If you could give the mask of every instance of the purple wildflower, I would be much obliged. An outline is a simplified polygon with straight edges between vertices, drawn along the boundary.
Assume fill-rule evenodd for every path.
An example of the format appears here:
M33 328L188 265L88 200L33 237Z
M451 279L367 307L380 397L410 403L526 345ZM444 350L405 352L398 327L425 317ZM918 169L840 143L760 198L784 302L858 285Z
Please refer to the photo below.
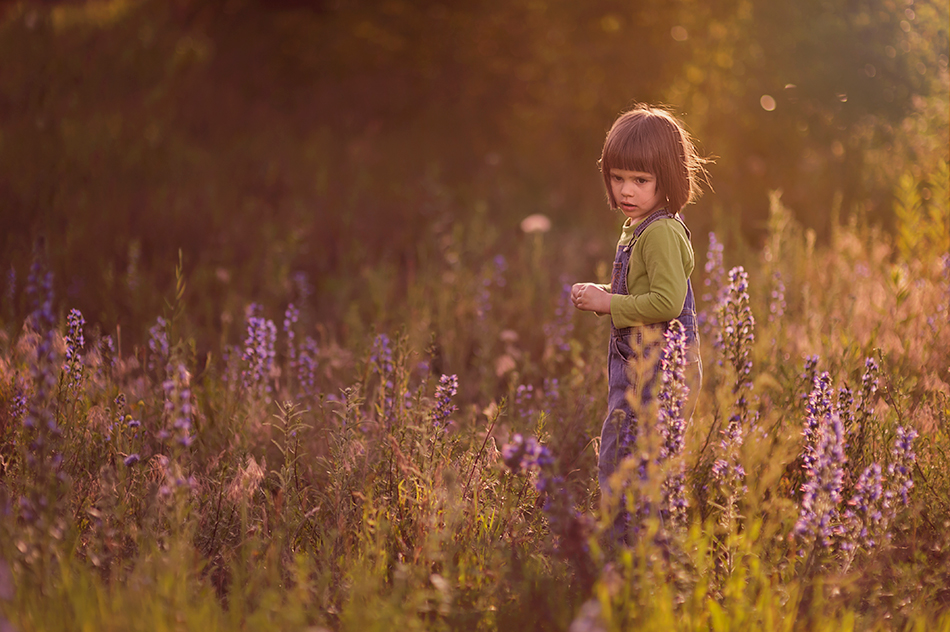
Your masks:
M823 372L815 377L812 389L808 396L803 434L805 438L803 457L804 466L806 470L811 467L817 458L818 446L820 438L820 429L826 418L830 417L832 413L831 394L831 380L828 372Z
M702 298L705 302L719 303L722 298L724 285L723 282L725 275L723 260L724 245L717 238L714 232L709 232L709 246L707 252L707 260L704 268L707 275L704 281L704 285L707 289Z
M72 308L67 318L68 330L65 338L66 346L66 355L63 369L66 378L65 383L67 391L73 400L77 400L82 384L84 366L81 356L81 351L84 345L83 328L85 321L80 311Z
M853 479L853 475L863 464L862 454L863 447L858 425L856 421L854 396L850 387L845 384L839 388L835 409L842 421L846 436L848 461L852 464L852 470L849 474L849 482Z
M745 472L739 460L739 454L746 432L751 427L747 394L752 386L750 377L752 368L751 351L754 340L754 320L749 306L748 275L741 266L731 269L728 275L729 284L718 307L719 328L717 332L718 346L722 352L722 363L727 363L734 375L733 393L736 399L734 414L730 417L719 444L720 456L713 466L712 476L718 483L723 496L723 507L720 522L727 531L732 532L739 517L737 505L741 497L747 490L745 483Z
M878 389L878 378L879 368L874 358L868 357L865 363L865 371L862 377L862 387L855 414L856 422L863 427L870 418L873 413L874 402L876 393Z
M242 371L243 383L245 388L259 395L270 391L269 380L273 371L274 365L276 338L276 328L273 321L259 316L251 316L247 320L247 336L244 343L244 350L242 358L246 368ZM256 303L248 307L247 314L255 314Z
M504 273L507 268L507 264L503 255L497 255L493 260L490 267L486 264L481 275L481 280L479 289L476 296L476 314L479 319L484 319L492 308L491 301L493 289L505 287L505 282Z
M60 528L62 521L62 504L67 495L62 487L65 479L62 450L62 432L57 423L52 402L59 366L55 344L59 335L53 313L53 276L46 266L42 241L37 241L25 291L32 307L26 326L38 334L39 341L35 349L36 356L30 360L32 391L28 400L21 387L14 409L21 409L22 431L16 442L22 450L21 458L32 474L20 498L20 515L24 522L42 532L49 533L51 528Z
M311 337L307 336L300 347L297 362L297 375L298 383L302 391L307 394L313 395L315 391L318 366L319 348L315 340Z
M662 442L659 457L659 462L671 461L671 466L663 483L664 506L661 512L668 514L674 524L680 525L685 524L687 503L685 487L685 475L682 462L673 460L681 454L684 446L686 422L683 416L683 410L689 391L685 379L686 351L687 339L685 330L680 320L672 320L665 335L666 344L660 360L660 386L657 394L658 408L658 429Z
M287 338L287 352L290 374L295 374L297 363L297 351L295 341L295 336L294 325L298 322L299 316L299 310L295 307L293 303L289 303L285 311L283 325L283 330Z
M313 289L305 272L301 271L298 271L292 274L292 280L297 291L297 294L301 304L306 305L309 298L313 293Z
M909 493L913 486L911 470L916 460L916 456L913 450L913 441L919 434L912 428L905 429L899 425L896 430L896 437L891 451L892 459L888 466L888 474L890 478L894 494L900 498L902 504L906 506L909 502Z
M134 453L127 456L123 461L125 466L131 467L140 462L140 457L138 453Z
M570 489L563 477L555 472L556 460L547 447L542 445L533 437L524 437L520 434L514 434L510 443L502 446L501 454L504 462L515 475L524 470L537 474L535 488L543 499L542 510L547 520L550 531L557 536L557 549L566 557L586 572L589 561L588 537L592 527L589 517L577 510Z
M100 365L111 369L115 367L116 359L116 350L113 338L109 335L103 335L98 342L97 347L101 360Z
M167 332L168 322L162 317L158 317L156 323L149 330L149 340L148 345L151 352L149 360L149 369L154 370L163 368L167 365L170 354L170 349Z
M263 308L260 304L256 303L249 303L245 308L245 321L248 321L252 318L263 318Z
M534 405L535 394L535 390L533 385L520 384L515 391L515 406L523 419L529 419L535 415L537 411Z
M523 469L531 471L545 470L554 465L554 459L548 448L540 443L534 436L525 437L519 433L512 436L511 443L503 445L501 452L502 460L515 474ZM540 483L542 488L549 483Z
M864 469L855 486L853 494L843 515L841 548L844 552L842 567L846 572L860 547L870 551L892 538L890 528L897 516L898 507L895 501L899 497L902 507L909 503L909 492L913 485L911 469L915 460L913 441L917 435L915 430L898 427L891 453L892 459L884 476L880 464L874 463Z
M436 428L440 428L444 427L450 415L458 410L456 405L452 403L452 399L456 394L458 390L458 379L457 375L446 375L442 374L440 378L439 384L436 389L436 393L435 397L436 401L434 410L432 416L433 423Z
M536 440L532 436L526 440L520 433L513 435L511 442L502 446L501 453L502 459L506 466L511 469L513 473L518 473L525 464L525 456L529 454L537 445Z
M662 459L678 455L682 451L685 431L685 421L683 417L683 410L689 391L685 378L686 354L686 332L679 320L673 320L664 336L666 344L660 360L660 384L657 396L659 406L658 413L660 435L664 440L661 452Z
M36 351L36 360L33 366L32 374L34 386L34 399L39 407L47 412L45 405L47 398L52 395L56 384L55 365L55 340L57 336L53 306L53 274L46 267L46 261L40 245L36 245L25 290L32 306L32 310L27 320L31 329L41 336ZM42 414L41 417L49 417L47 423L53 423L50 415Z
M846 429L850 428L853 422L854 398L851 389L846 385L839 388L836 409L842 417L845 424Z
M493 260L494 266L493 285L500 288L506 285L505 273L508 268L507 261L503 255L500 254L495 256Z
M770 298L768 322L780 322L784 316L786 308L785 289L784 283L780 272L776 270L773 274L773 287Z
M120 392L114 400L115 412L113 421L110 425L108 431L109 435L117 427L121 428L125 424L127 417L130 418L126 412L127 400L125 394Z
M740 499L747 491L745 483L745 470L739 460L740 449L744 441L744 432L740 415L733 415L723 432L719 445L720 457L713 463L711 473L713 478L718 484L723 495L723 510L720 523L730 529L738 517L737 506Z
M706 276L703 282L706 289L701 298L704 303L712 308L711 313L704 309L699 315L699 320L705 334L709 334L718 330L718 323L716 311L724 298L725 290L724 278L725 274L723 259L723 244L718 241L714 232L709 232L709 246L707 251L705 268Z
M370 361L376 368L377 372L380 376L389 376L394 372L393 355L390 339L386 334L378 334L374 340Z
M56 357L55 342L57 335L53 310L53 280L52 273L46 269L46 262L42 252L41 244L36 245L25 291L32 305L32 311L27 320L28 326L39 335L39 342L36 348L36 359L31 364L31 374L33 386L33 392L27 412L23 419L26 426L30 428L47 429L58 432L56 423L48 403L55 390L56 382ZM42 442L42 437L36 439Z
M754 343L754 320L749 303L748 284L748 275L740 265L729 271L729 285L718 310L720 328L717 332L717 346L723 351L723 359L730 364L736 374L736 383L733 388L734 393L747 386L753 363L750 358L752 344Z
M178 363L169 373L168 379L163 382L163 388L165 396L164 410L165 414L166 430L160 435L165 439L173 434L181 445L186 447L190 445L193 439L191 432L193 413L192 395L190 387L190 375L184 364ZM169 433L167 429L170 426L174 433Z
M806 481L802 488L803 492L799 517L794 529L796 535L810 541L814 540L823 548L829 547L837 531L838 507L841 503L844 478L844 467L847 460L845 454L844 428L839 416L834 412L823 414L819 419L812 453L806 461Z
M885 514L888 505L884 491L884 479L881 466L875 462L864 469L855 485L852 496L842 517L842 536L841 547L846 553L845 570L850 564L858 548L872 549L880 543L880 538L887 538Z
M865 446L877 396L877 378L879 370L874 358L866 358L864 365L864 374L861 378L861 389L855 409L850 430L853 437L853 443L849 453L857 465L865 463Z
M21 377L17 374L14 384L14 391L11 414L14 421L21 421L24 417L27 411L28 402Z
M34 249L33 259L27 281L25 291L32 305L32 311L29 318L33 329L38 332L43 333L51 331L55 325L55 317L53 313L53 274L46 267L46 262L39 246Z

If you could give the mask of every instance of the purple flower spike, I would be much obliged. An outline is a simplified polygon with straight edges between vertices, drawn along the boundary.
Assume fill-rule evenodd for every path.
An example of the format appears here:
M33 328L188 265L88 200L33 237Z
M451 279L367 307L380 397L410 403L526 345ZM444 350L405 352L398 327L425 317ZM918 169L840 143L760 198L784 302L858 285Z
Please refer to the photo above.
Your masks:
M769 322L781 322L786 310L785 286L780 272L777 271L773 273L773 287L770 298L769 307L769 314L768 318Z
M906 506L909 502L909 493L914 484L912 479L911 470L916 459L916 455L913 451L913 441L919 434L912 428L904 428L899 426L896 430L896 437L891 452L893 460L888 467L888 473L892 480L894 495L900 498L902 505Z
M68 393L74 401L78 398L82 385L83 377L83 363L81 355L81 351L84 346L83 328L85 321L80 311L72 308L67 318L67 333L65 337L66 347L65 361L63 371L66 377L65 384Z
M150 338L148 344L151 354L149 360L149 367L153 370L160 368L164 368L169 358L170 350L167 334L167 322L163 317L158 317L156 323L149 331Z
M297 362L297 377L300 388L304 394L315 395L316 391L316 380L318 372L320 350L316 341L312 337L307 336L300 347Z
M298 322L299 316L299 310L295 307L293 303L290 303L285 310L283 325L283 329L287 339L287 351L290 370L291 374L295 371L297 363L297 351L295 341L295 337L294 325Z
M269 380L274 368L276 337L276 327L273 321L252 314L259 313L259 306L253 304L247 308L247 312L250 316L247 321L247 336L245 340L242 358L245 364L245 368L242 373L245 388L261 396L271 391Z
M802 488L803 493L799 518L794 530L797 535L807 540L814 540L822 547L826 548L831 546L833 536L837 534L836 525L839 515L838 508L842 499L841 494L844 482L845 450L844 429L840 418L836 413L826 412L816 419L816 427L809 438L815 442L806 448L806 481ZM816 380L816 388L813 394L821 388Z
M452 403L452 399L456 394L458 390L458 379L457 375L446 375L442 374L440 378L440 382L436 390L436 402L435 409L433 413L433 423L436 428L444 427L450 415L456 411L457 407Z
M669 461L680 455L684 446L686 422L683 416L683 411L689 391L686 385L685 374L687 342L686 332L680 320L672 320L665 335L666 344L660 362L660 386L657 394L658 406L658 431L662 441L658 462ZM685 487L685 474L682 463L676 461L671 467L662 485L663 493L663 506L661 512L670 517L674 524L679 525L685 524L688 503Z
M169 374L168 378L163 383L163 389L165 393L165 402L164 409L165 413L166 427L160 434L161 439L169 438L174 434L181 445L187 447L192 443L191 427L194 413L190 385L190 376L184 364L179 363Z

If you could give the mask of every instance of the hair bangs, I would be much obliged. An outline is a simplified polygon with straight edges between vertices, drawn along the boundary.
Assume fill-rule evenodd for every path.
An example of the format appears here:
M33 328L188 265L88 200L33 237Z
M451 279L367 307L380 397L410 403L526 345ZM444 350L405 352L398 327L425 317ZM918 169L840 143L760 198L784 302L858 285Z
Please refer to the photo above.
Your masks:
M612 134L605 147L603 159L608 173L610 169L617 169L657 174L659 163L655 143L649 142L644 133L643 125L635 125L641 121L631 121L627 130L615 130L622 133Z

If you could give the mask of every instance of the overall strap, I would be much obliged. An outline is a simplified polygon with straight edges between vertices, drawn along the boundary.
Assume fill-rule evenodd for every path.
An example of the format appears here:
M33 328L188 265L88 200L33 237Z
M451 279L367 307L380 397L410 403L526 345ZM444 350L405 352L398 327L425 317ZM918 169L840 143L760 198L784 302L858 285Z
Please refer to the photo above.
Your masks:
M671 218L678 219L678 216L671 214L665 207L655 211L640 223L635 229L632 237L628 246L632 246L633 244L650 224L662 218ZM682 223L682 219L678 221Z
M679 214L671 216L675 219L681 224L685 231L687 236L687 240L691 240L691 233L688 227L683 220Z

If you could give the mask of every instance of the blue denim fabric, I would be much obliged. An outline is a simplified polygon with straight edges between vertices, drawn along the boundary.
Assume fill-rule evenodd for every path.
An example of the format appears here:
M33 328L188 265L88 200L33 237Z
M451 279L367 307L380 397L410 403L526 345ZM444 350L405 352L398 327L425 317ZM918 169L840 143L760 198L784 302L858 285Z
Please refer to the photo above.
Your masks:
M598 477L602 494L608 490L608 480L619 464L633 449L636 438L637 413L630 404L630 399L639 403L638 408L643 409L652 400L654 384L664 341L662 334L667 330L669 322L636 327L616 328L612 323L608 349L608 410L601 434ZM687 354L689 365L686 372L692 394L683 415L689 420L702 377L702 368L699 356L699 339L695 303L691 283L687 278L687 293L679 319L687 334ZM629 245L618 247L612 273L611 294L628 294L626 280L633 245L648 225L661 218L674 218L683 223L679 217L671 214L664 208L648 217L638 226ZM640 365L641 357L646 364Z

